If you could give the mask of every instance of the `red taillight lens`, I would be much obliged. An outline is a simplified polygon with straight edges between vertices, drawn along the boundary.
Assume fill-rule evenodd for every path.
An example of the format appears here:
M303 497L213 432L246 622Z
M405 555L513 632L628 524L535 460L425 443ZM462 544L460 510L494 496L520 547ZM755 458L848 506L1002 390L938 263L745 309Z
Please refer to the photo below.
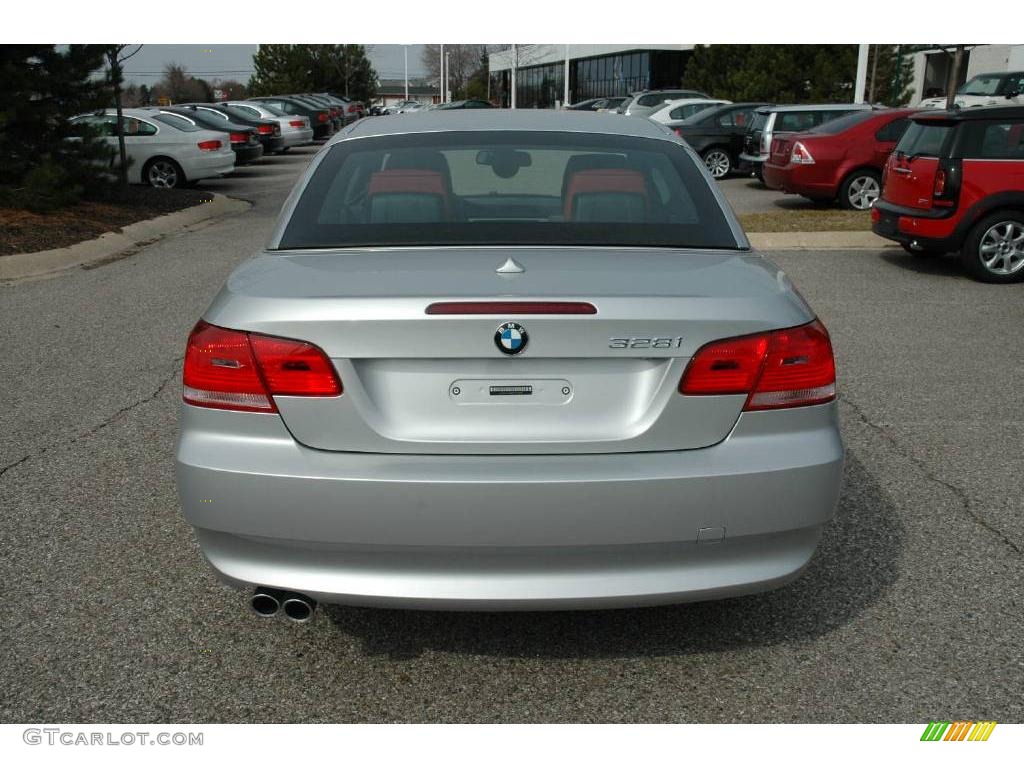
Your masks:
M596 306L588 302L546 302L506 301L504 302L439 302L428 305L426 311L427 315L494 314L597 314Z
M672 129L676 135L682 137L682 133L680 127L676 127Z
M220 140L206 140L197 143L198 148L203 151L215 151L221 149L222 143Z
M749 394L743 410L749 411L812 405L832 401L835 397L835 364L828 332L818 320L806 325L772 332L711 342L700 349L691 360L679 386L680 392L687 395Z
M358 108L356 104L350 104L348 107L348 111L351 112L357 112Z
M327 112L319 112L317 116L318 122L328 122L329 117Z
M933 194L934 197L940 197L945 193L946 189L947 174L943 168L939 167L936 172L934 181Z
M185 402L197 406L221 409L272 413L277 411L272 395L301 396L336 396L342 393L341 383L330 361L322 350L306 342L267 336L222 328L200 321L193 330L188 341L183 372L183 397Z
M794 145L792 149L790 160L791 164L814 164L814 160L811 154L807 148L803 143L798 141Z
M274 132L274 127L270 125L258 125L257 128L258 133L262 135L272 135Z
M332 397L342 394L341 383L330 360L320 348L306 342L257 334L249 334L250 342L264 379L272 395L323 397Z
M301 120L292 120L288 122L290 126L296 128L301 128L305 126L305 122Z
M757 379L769 344L769 333L751 336L739 337L711 342L700 349L691 360L680 383L680 393L688 395L717 395L750 393Z
M246 143L248 140L248 136L246 133L238 132L229 132L230 143Z

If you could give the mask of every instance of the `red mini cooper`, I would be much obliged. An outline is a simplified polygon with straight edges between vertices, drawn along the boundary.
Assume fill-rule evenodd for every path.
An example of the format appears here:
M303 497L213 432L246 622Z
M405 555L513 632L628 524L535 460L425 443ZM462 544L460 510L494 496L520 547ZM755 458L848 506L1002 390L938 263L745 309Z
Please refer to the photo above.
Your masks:
M883 237L900 242L907 251L924 256L959 251L966 270L975 278L986 282L1005 283L1024 280L1024 107L973 108L947 112L928 112L917 114L885 166L882 195L872 208L873 232Z

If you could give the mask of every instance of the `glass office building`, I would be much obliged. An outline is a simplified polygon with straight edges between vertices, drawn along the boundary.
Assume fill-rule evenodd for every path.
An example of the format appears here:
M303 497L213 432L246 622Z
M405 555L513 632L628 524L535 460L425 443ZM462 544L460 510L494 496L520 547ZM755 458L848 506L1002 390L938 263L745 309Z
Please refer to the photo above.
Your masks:
M569 58L569 103L607 96L624 96L636 91L663 88L676 88L682 86L685 66L693 52L686 50L638 49L582 58ZM563 61L518 66L516 80L516 104L518 108L552 108L564 98L564 81L565 65ZM494 73L494 89L498 95L501 106L510 106L511 73L508 68Z

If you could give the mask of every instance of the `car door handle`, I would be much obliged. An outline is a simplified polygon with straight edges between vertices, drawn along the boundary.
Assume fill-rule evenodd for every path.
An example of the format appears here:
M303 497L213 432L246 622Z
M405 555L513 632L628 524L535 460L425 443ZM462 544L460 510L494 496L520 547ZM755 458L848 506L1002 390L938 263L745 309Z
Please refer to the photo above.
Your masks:
M891 169L893 172L908 175L912 173L911 169L899 167L895 167Z

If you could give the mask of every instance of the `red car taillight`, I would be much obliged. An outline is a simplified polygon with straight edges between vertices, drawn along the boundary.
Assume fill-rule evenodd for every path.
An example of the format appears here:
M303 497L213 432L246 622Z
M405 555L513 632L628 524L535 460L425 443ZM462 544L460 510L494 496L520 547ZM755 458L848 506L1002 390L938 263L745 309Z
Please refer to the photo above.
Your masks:
M951 159L943 159L940 163L935 173L933 187L933 206L951 208L956 206L959 191L960 165L959 160Z
M351 112L358 112L359 110L357 105L353 103L348 106L348 111Z
M248 136L246 133L238 132L233 132L229 133L230 143L246 143L248 140Z
M257 128L258 133L262 135L272 135L274 132L274 126L268 125L258 125Z
M815 161L807 148L802 142L798 141L793 145L790 158L790 163L795 164L814 164Z
M326 354L319 348L307 342L221 328L200 321L190 334L185 355L183 378L183 398L186 403L202 407L231 410L272 413L278 411L272 398L276 395L324 397L339 396L343 391L340 379Z
M301 120L289 120L289 126L296 128L302 128L307 124Z
M198 142L197 146L202 151L215 151L221 149L222 143L220 140L206 140Z
M318 122L326 122L329 120L329 116L327 112L319 112L317 116Z
M743 410L750 411L812 405L828 402L835 398L835 365L829 336L823 325L818 320L793 328L711 342L703 347L693 356L679 385L679 391L685 395L713 395L748 394Z

